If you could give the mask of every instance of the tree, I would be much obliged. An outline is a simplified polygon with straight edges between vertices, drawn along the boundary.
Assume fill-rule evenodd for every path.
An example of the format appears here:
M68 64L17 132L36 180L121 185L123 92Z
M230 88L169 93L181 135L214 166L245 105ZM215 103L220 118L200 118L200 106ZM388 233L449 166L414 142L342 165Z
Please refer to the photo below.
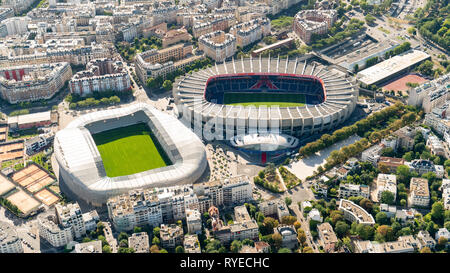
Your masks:
M234 253L238 253L241 248L242 248L242 244L241 241L237 240L235 240L231 243L230 250L230 251Z
M383 191L381 194L380 202L383 203L391 205L394 204L395 196L392 192L388 191Z
M432 219L439 223L443 223L445 211L443 204L440 200L439 202L435 202L432 206L431 215Z
M387 213L382 212L378 212L380 213L377 213L375 219L376 217L376 223L381 224L379 225L388 224L389 219L388 218L386 214Z
M349 229L349 225L343 221L338 221L336 224L335 229L336 233L340 238L344 237L347 233Z
M307 246L305 248L304 246L302 253L314 253L313 249L311 247Z
M287 206L290 206L292 203L292 199L289 197L285 197L285 202Z
M417 69L420 73L424 75L433 76L433 69L434 63L429 60L427 60L421 64L417 67Z
M368 14L365 16L365 20L369 26L370 25L373 24L375 22L376 18L370 14Z
M446 237L442 236L440 237L439 237L438 241L438 245L442 247L442 248L445 247L448 241Z
M282 238L281 234L277 233L274 233L272 236L273 244L276 249L277 249L281 248L282 244Z
M377 232L375 236L375 239L378 241L382 242L389 241L393 241L395 238L393 230L391 226L386 225L382 225L377 228Z
M160 235L160 228L159 227L155 227L153 230L153 235L154 237L158 237L159 239Z
M175 249L175 253L184 253L184 248L181 246L177 246Z
M162 85L162 86L166 91L171 90L173 86L171 81L169 80L165 80Z
M158 245L152 245L150 248L150 253L159 253L159 249Z
M287 225L293 225L297 220L298 219L294 216L290 215L288 216L283 216L281 222L282 224Z
M306 235L303 229L299 228L298 230L297 228L297 235L298 235L297 237L298 239L302 246L305 243L307 238L306 239Z
M121 232L118 237L118 241L120 242L120 241L124 240L128 241L128 234L125 232Z
M112 253L111 248L109 245L106 245L102 247L102 253Z
M432 253L431 249L428 247L423 247L420 251L420 253Z
M142 232L142 228L137 226L135 228L134 226L133 233L138 233Z
M280 248L278 252L279 253L292 253L292 251L288 248Z

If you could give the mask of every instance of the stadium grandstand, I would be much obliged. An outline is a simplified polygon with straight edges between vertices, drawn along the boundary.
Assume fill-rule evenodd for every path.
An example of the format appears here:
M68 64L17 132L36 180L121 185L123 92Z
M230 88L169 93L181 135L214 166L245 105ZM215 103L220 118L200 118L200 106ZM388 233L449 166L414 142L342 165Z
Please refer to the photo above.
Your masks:
M94 206L100 206L106 202L108 198L125 193L136 188L163 187L194 183L203 173L207 165L206 155L204 146L198 137L173 116L163 113L147 104L139 103L127 107L94 112L82 116L74 120L64 129L55 134L54 148L57 164L54 168L59 174L61 190L66 194L74 199L80 199ZM121 167L131 165L145 167L130 173L128 167L124 170L126 174L119 172ZM159 154L168 158L157 165L153 164ZM102 134L111 130L120 130L114 134ZM107 138L115 135L121 135L114 140ZM108 169L108 164L114 167Z
M202 129L205 130L205 125L219 119L223 120L223 124L215 123L212 129L219 138L230 140L234 136L270 131L273 127L280 133L297 137L316 133L332 129L345 121L352 113L356 105L358 90L346 77L345 73L309 59L297 59L265 58L259 57L228 61L178 78L174 84L173 93L178 113L186 124L197 129L201 119Z

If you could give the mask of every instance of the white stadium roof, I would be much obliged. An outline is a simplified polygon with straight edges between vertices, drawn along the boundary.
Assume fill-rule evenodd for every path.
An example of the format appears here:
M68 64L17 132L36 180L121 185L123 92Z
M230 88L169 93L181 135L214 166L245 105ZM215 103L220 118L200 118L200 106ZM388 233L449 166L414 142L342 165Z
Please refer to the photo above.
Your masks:
M174 117L160 111L147 104L139 103L127 107L90 113L82 116L70 123L67 127L56 134L54 143L55 153L64 184L77 196L94 205L101 205L110 197L127 192L135 188L154 187L164 187L195 182L203 173L207 164L205 149L201 141L193 132ZM134 124L139 122L146 122L154 133L173 164L165 167L150 170L130 175L115 177L107 177L100 154L90 133L94 133Z

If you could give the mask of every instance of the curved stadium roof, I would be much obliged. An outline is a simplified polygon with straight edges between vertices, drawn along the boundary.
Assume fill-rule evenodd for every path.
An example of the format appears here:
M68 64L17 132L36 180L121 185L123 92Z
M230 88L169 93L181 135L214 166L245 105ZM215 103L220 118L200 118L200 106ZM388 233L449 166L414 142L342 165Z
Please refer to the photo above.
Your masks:
M78 118L70 123L67 127L56 134L54 144L55 153L63 183L76 195L82 199L94 205L102 205L109 197L127 192L132 189L150 187L164 187L195 182L203 173L207 164L205 149L201 141L193 132L174 117L164 113L147 104L139 103L127 107L89 113ZM90 131L100 132L137 123L135 118L148 121L149 126L156 136L173 164L172 165L124 176L110 178L106 174L101 157Z

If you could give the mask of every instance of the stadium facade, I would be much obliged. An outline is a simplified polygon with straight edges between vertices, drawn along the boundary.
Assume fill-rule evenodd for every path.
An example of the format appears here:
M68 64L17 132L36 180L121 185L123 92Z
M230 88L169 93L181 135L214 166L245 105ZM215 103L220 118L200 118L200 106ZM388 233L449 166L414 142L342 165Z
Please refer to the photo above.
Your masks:
M356 105L358 90L346 77L344 73L326 66L314 61L294 59L266 58L261 57L228 61L187 75L177 80L174 85L173 94L179 115L182 115L182 120L188 127L192 127L197 134L201 133L207 140L206 133L212 131L216 140L230 139L235 136L263 132L274 132L298 137L332 129L345 121L352 113ZM300 96L304 96L304 104L299 106L279 107L275 106L267 107L260 107L224 104L229 93L242 94L246 93L273 94L292 94L294 99Z
M55 134L54 149L58 166L61 189L70 196L81 199L94 206L105 204L108 198L125 193L133 189L153 187L165 187L193 183L202 175L207 165L206 155L204 146L198 137L193 132L174 117L159 111L147 104L139 103L127 107L95 112L84 115L73 121L64 129ZM147 124L154 134L165 152L173 164L172 165L124 176L112 177L107 177L101 156L91 134L93 134L142 122Z

